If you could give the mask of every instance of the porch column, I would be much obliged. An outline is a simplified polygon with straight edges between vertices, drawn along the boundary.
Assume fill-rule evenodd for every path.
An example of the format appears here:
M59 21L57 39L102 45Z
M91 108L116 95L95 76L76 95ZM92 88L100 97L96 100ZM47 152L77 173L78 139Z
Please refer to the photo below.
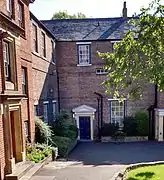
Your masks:
M159 125L158 123L158 141L163 141L163 116L159 116L158 121Z

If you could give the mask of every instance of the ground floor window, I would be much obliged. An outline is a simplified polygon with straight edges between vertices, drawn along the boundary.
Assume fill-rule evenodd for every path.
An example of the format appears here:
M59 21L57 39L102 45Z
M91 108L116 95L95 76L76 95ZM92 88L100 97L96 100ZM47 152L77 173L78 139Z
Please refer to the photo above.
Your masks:
M126 105L126 101L125 100L121 102L118 100L110 100L110 110L111 122L113 123L117 123L120 125L118 126L123 126L123 120L125 116L126 108L125 103Z
M39 115L39 108L38 104L35 104L34 107L34 115L37 116Z
M47 123L48 123L48 101L44 101L46 102L43 102L43 108L44 122Z
M55 120L56 112L56 101L54 101L56 100L52 101L52 110L53 116L53 120Z
M29 138L29 125L28 120L25 120L24 123L25 132L26 138Z

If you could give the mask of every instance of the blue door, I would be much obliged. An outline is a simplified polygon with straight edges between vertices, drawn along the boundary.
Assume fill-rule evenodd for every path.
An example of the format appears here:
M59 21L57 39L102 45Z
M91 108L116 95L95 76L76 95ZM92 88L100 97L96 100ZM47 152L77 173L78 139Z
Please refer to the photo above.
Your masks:
M91 135L90 126L90 117L79 117L79 123L80 135L80 139L91 139L90 133Z

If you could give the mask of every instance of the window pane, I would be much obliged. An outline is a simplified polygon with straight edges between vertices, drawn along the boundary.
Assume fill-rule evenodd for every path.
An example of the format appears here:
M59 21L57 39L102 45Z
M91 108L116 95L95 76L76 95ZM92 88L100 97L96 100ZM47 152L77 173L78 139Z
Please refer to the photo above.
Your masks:
M44 104L44 108L43 106L44 110L44 122L48 123L48 104Z
M27 93L27 88L26 90L27 85L26 78L26 69L24 68L22 68L22 93L25 94Z
M89 64L90 62L90 54L89 49L90 51L89 46L90 45L80 45L78 46L79 52L78 50L79 56L79 63L84 64Z
M3 42L3 52L4 66L5 76L6 80L10 80L10 54L9 43L7 42Z
M112 101L111 104L111 118L112 122L118 122L121 127L122 125L122 124L124 116L124 104L122 101L121 103L118 101Z

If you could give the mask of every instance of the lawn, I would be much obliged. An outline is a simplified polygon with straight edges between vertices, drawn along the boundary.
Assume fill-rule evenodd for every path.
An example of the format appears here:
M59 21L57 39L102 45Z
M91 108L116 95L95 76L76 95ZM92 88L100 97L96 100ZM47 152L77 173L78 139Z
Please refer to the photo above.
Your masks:
M164 178L164 165L156 165L154 166L148 166L135 169L128 172L128 176L127 180L163 180Z

